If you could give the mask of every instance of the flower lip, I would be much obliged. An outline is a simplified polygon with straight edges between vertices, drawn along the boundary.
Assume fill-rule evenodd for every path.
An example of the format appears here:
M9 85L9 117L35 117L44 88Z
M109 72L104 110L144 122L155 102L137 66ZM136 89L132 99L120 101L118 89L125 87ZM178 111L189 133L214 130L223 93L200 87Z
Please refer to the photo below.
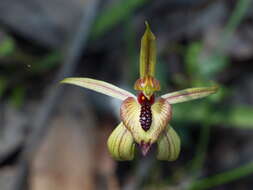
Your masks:
M139 119L141 126L143 129L143 130L147 131L149 130L152 123L152 114L151 107L155 100L154 95L154 93L149 99L141 92L138 96L138 101L141 106L140 118Z
M152 144L156 142L160 135L165 129L169 122L171 118L171 108L170 104L166 102L166 100L161 98L157 99L153 105L151 107L152 117L152 121L150 126L148 130L146 132L143 128L140 121L141 109L141 104L135 99L131 97L130 97L123 101L120 109L120 113L121 119L124 124L125 127L130 131L133 136L136 143L140 145L142 141L146 143L148 143Z

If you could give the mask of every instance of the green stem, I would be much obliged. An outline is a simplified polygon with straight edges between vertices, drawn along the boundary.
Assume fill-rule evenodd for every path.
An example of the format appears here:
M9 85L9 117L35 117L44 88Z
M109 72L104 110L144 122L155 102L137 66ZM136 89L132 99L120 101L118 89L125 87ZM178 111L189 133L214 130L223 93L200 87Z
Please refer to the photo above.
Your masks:
M106 32L112 28L117 24L127 18L138 8L145 4L148 0L132 0L124 1L126 0L121 0L109 7L105 10L103 10L96 20L95 25L94 23L93 29L91 33L91 37L93 40L96 39Z
M195 154L195 156L191 163L191 170L195 175L203 166L204 162L208 146L210 134L210 130L211 126L209 122L206 121L206 122L202 128L201 127L200 134L200 138L198 144L197 150Z
M203 190L207 189L220 185L231 182L232 181L237 180L253 173L253 161L251 161L251 162L245 165L238 168L233 169L229 171L218 174L204 179L198 180L194 182L193 183L190 188L190 190Z
M192 173L196 175L203 167L209 142L210 137L210 133L212 122L212 113L214 112L212 106L211 107L207 101L204 105L205 109L204 110L203 109L201 114L205 116L203 116L204 120L204 124L202 128L200 130L199 140L196 151L195 156L191 162L190 163L190 169Z
M234 10L224 30L225 30L225 33L231 31L235 31L238 25L240 24L244 17L246 12L250 7L249 5L250 5L251 0L242 0L238 1Z
M250 7L250 4L251 0L241 0L239 1L238 1L234 10L227 24L224 29L224 31L222 35L220 43L221 43L219 47L222 47L219 49L223 49L225 45L229 44L227 43L230 39L236 29L243 19L247 11Z

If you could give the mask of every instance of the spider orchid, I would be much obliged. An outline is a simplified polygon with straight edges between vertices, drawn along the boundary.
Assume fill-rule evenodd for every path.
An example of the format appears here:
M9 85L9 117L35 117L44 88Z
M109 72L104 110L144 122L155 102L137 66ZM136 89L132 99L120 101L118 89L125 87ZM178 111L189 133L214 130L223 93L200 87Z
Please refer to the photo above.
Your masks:
M160 86L159 81L155 79L156 51L155 36L151 31L149 26L146 22L146 30L141 40L140 61L140 78L135 83L134 87L138 92L136 96L125 90L106 82L87 78L65 78L62 82L76 85L119 99L123 101L120 108L120 112L121 122L113 131L110 136L107 143L110 154L117 160L130 160L134 159L135 147L138 144L144 156L149 152L151 145L157 143L157 159L162 160L172 161L176 160L179 155L180 149L180 139L177 133L169 124L172 114L171 104L179 103L205 97L216 92L218 87L207 87L191 88L171 93L165 94L160 97L155 97L154 93L160 90Z

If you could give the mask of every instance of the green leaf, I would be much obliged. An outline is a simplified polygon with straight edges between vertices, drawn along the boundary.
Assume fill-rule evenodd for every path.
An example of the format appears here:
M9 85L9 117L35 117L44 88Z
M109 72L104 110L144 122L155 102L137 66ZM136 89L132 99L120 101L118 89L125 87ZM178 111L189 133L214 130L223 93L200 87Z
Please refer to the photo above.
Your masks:
M139 7L145 4L148 0L130 0L124 1L126 0L121 0L104 10L102 12L98 17L95 22L94 26L91 33L91 38L94 39L98 38L100 36L108 31L117 24L127 18Z
M209 120L210 124L215 125L222 125L224 126L245 129L253 129L253 108L248 106L242 106L244 105L238 106L232 105L232 106L220 108L216 108L216 111L211 113L213 117L209 117ZM209 107L211 102L207 100L203 102L203 101L196 103L191 103L179 104L173 107L173 120L182 122L182 121L187 123L192 122L192 123L196 122L201 123L205 122L207 116L205 115L209 113Z
M0 77L0 99L2 97L7 87L7 83L8 83L6 78L2 77Z
M26 91L25 87L21 86L18 86L14 88L11 95L10 100L11 104L18 108L19 108L23 105L25 97L25 91Z
M13 39L9 37L6 37L0 44L0 57L3 57L11 55L15 50L15 43Z

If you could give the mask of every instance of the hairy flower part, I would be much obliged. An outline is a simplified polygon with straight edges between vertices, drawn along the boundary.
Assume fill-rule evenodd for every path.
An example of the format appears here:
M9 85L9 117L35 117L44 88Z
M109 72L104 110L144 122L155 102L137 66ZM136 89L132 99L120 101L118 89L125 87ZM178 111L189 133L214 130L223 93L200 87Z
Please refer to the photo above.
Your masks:
M149 130L150 127L152 123L152 114L151 107L155 100L154 95L151 96L149 100L143 93L140 93L138 96L138 102L140 103L141 107L140 119L140 123L142 127L145 131Z
M143 129L143 130L148 131L152 123L152 119L151 104L148 102L146 102L142 104L141 107L140 120L139 120L141 125Z
M67 78L62 81L62 83L72 84L86 88L121 100L123 101L120 108L121 123L114 129L107 142L108 149L113 158L121 161L134 159L135 150L135 146L137 143L143 155L146 155L149 151L153 144L157 144L157 159L161 160L172 161L176 160L178 158L180 151L180 138L174 129L169 125L172 115L172 104L184 102L206 97L217 92L218 86L208 87L189 88L187 89L165 94L160 97L155 97L155 92L160 90L160 86L159 82L155 77L156 51L155 36L151 31L149 26L146 22L146 30L141 40L140 61L140 78L135 83L134 87L138 92L137 97L131 93L125 90L106 82L88 78Z

